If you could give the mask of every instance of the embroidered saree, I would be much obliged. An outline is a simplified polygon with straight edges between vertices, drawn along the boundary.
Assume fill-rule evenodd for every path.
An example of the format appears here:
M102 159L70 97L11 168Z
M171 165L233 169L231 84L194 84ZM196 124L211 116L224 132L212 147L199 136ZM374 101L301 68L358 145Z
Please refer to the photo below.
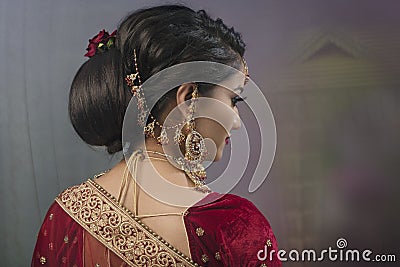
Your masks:
M209 194L195 206L189 208L183 217L189 243L191 257L180 252L150 229L138 219L128 210L123 207L109 194L93 180L89 180L81 184L67 189L59 195L49 209L40 230L32 259L32 266L71 266L75 267L88 266L235 266L264 266L273 267L282 265L275 255L272 259L258 260L257 253L265 247L277 251L277 242L268 221L251 202L243 198L230 194L221 195L213 192Z

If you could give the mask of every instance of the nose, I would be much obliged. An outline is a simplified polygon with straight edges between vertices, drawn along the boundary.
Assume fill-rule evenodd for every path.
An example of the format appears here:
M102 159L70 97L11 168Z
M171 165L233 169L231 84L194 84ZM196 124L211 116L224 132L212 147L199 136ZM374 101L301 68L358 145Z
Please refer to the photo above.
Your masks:
M232 129L235 130L239 129L241 126L241 122L239 112L236 106L234 109L235 111L233 120L233 124Z

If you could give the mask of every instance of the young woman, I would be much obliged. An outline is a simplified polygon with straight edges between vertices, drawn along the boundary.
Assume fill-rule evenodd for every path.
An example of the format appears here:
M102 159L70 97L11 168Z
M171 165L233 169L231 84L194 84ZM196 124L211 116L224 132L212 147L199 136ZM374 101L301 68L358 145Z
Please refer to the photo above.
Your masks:
M170 90L166 88L160 99L154 100L156 106L148 108L156 93L143 84L160 71L185 62L203 61L226 64L244 75L238 87L243 88L248 75L246 63L243 58L245 47L240 34L225 25L221 19L213 20L202 10L196 12L187 7L178 5L165 5L139 10L127 16L112 35L102 31L90 41L87 55L90 59L83 64L76 75L71 86L69 109L71 121L79 136L89 145L106 146L108 153L113 154L123 149L126 157L110 170L76 186L67 189L58 196L48 211L40 230L32 261L32 266L251 266L281 266L275 254L270 257L260 257L260 252L266 248L277 251L277 243L268 221L252 203L245 199L234 195L211 192L204 182L205 171L201 164L204 160L215 161L219 159L232 131L240 127L240 121L236 103L242 100L237 92L220 86L196 81L183 83ZM136 129L127 130L145 136L131 139L128 149L123 141L124 119L134 123ZM210 110L219 105L222 124L207 118L198 118L195 113ZM186 205L179 205L160 199L162 194L182 201ZM167 126L167 116L175 110L180 115L170 120L174 122ZM159 179L169 184L153 182L150 186L154 194L145 189L147 183ZM164 148L172 144L179 148L174 152ZM205 139L212 140L214 146L210 149L206 144ZM177 191L169 191L170 185L177 186ZM208 98L211 102L201 102L201 98ZM127 112L132 106L133 113Z

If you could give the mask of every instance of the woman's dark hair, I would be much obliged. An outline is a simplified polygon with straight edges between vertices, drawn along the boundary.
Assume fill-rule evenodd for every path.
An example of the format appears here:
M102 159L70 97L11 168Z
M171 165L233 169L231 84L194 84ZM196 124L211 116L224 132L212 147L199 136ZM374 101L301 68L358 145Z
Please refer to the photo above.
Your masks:
M245 45L240 34L233 29L226 26L220 18L214 20L203 10L196 12L186 6L178 5L163 5L139 10L130 14L122 21L117 30L115 46L107 51L92 57L80 67L72 83L69 98L69 113L72 124L79 136L89 145L106 146L110 155L122 150L122 127L126 109L132 96L130 89L124 82L124 77L134 71L134 58L133 51L136 50L138 67L142 83L161 70L179 63L194 61L211 61L226 64L239 69L245 49ZM160 100L153 109L163 110L165 99Z

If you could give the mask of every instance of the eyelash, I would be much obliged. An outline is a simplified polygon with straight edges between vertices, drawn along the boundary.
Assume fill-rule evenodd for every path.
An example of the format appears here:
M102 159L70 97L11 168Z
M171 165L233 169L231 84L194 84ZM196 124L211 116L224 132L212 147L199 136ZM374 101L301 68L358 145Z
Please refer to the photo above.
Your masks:
M233 106L235 107L238 102L243 101L247 98L243 98L239 96L236 96L231 99L232 103Z

